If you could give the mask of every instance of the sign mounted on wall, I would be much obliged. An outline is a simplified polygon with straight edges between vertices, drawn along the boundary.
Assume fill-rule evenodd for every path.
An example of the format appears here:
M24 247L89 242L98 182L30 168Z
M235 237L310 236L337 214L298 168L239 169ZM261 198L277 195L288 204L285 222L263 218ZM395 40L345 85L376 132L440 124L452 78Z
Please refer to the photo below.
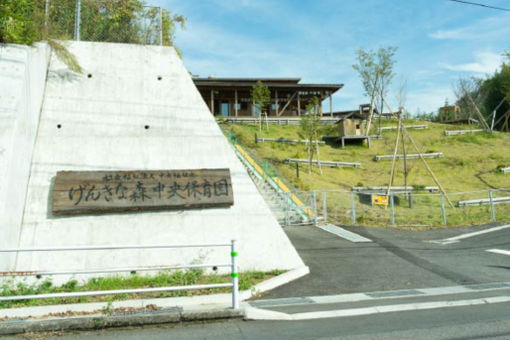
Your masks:
M225 207L233 205L233 196L231 178L229 169L198 169L196 170L115 171L59 171L56 177L52 195L52 214L58 215L92 214L131 211L182 209L195 209L217 207Z

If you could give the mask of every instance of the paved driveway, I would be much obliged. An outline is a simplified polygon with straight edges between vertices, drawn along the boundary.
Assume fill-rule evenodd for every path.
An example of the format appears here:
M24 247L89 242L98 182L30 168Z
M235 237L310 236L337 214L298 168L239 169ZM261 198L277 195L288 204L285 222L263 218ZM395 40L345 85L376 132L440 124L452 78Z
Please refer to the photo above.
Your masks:
M422 231L408 231L384 228L368 228L362 227L344 228L371 239L373 243L353 243L323 230L310 226L286 227L286 232L306 264L310 267L310 274L291 283L268 292L261 297L263 299L289 297L327 295L360 292L451 286L492 282L510 281L510 257L485 251L493 248L510 250L510 228L505 229L463 239L456 243L444 244L428 242L491 228L495 226L456 228Z

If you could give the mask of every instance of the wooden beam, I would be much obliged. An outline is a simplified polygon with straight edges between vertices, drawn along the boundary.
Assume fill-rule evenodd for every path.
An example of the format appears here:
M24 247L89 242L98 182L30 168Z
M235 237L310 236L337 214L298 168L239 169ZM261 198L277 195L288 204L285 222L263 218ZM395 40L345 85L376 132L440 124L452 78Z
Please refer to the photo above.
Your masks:
M292 101L298 92L295 92L287 102L280 112L279 112L278 116L281 116L285 111L288 106Z
M239 116L238 115L238 93L236 88L235 90L235 117Z
M298 89L297 94L298 92L297 96L298 112L298 116L302 115L301 114L300 98L300 94Z
M279 91L275 90L275 104L276 116L279 116L278 101L278 92Z
M332 117L332 92L329 92L329 105L330 117Z
M213 90L209 91L211 92L210 110L214 117L214 94Z

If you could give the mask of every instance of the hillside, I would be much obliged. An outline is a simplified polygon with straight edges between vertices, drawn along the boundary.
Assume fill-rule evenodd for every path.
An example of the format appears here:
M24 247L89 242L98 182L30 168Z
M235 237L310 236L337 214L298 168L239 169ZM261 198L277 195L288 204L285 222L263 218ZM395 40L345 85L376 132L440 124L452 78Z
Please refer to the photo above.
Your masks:
M481 132L467 135L445 136L444 130L473 128L418 121L406 121L406 125L427 124L428 128L424 130L408 130L422 152L443 152L444 158L426 159L448 195L443 199L439 193L414 191L412 198L396 193L394 213L386 207L371 204L363 195L351 195L352 186L388 186L391 169L391 160L375 162L374 156L393 154L396 131L383 131L383 139L373 139L370 148L365 145L348 145L344 148L327 145L320 145L320 160L362 163L360 168L323 168L323 176L314 165L310 174L307 164L301 164L298 178L295 164L285 164L285 158L307 158L305 144L285 144L273 142L255 143L255 132L261 137L299 139L299 127L270 125L268 130L259 131L258 126L221 124L224 132L246 148L252 156L271 176L275 175L291 183L299 190L317 190L315 194L308 192L297 193L321 218L327 213L327 222L356 225L393 225L402 227L425 228L447 225L454 226L482 224L497 221L510 221L510 207L506 204L495 204L493 212L489 205L489 190L493 190L493 199L506 200L510 195L510 174L500 172L498 168L510 166L510 134ZM421 160L408 160L408 185L418 189L424 186L435 186L435 182L429 174ZM398 161L393 186L404 186L403 160ZM320 135L336 135L336 126L321 126ZM485 199L485 204L464 206L463 201ZM406 146L409 153L417 153L408 140ZM381 126L396 126L396 121L385 121ZM325 201L328 209L322 209Z
M319 147L321 160L352 162L361 162L361 168L323 168L323 176L319 174L318 168L314 166L310 175L308 171L308 165L300 165L300 179L296 177L295 164L284 164L286 158L307 158L306 144L286 144L271 142L255 143L255 132L261 137L286 138L299 139L299 126L286 126L270 125L268 130L259 131L258 126L222 124L222 129L231 133L257 157L270 162L292 183L300 190L350 190L352 186L383 186L388 184L391 168L391 160L374 162L374 155L393 154L396 131L383 131L383 139L373 139L370 148L365 145L349 145L344 148L325 145ZM467 129L474 128L411 120L407 120L405 125L426 124L429 129L421 130L408 130L423 152L442 152L445 157L437 159L426 159L447 192L461 192L510 187L510 174L502 174L497 167L510 166L510 134L497 132L491 133L484 132L457 136L445 136L443 131L463 128ZM408 183L412 186L430 186L435 185L433 180L420 160L408 160ZM397 171L395 176L394 185L404 185L403 160L397 162ZM336 126L321 126L320 135L336 135ZM406 146L409 153L417 153L408 140ZM396 121L383 121L382 126L396 126Z

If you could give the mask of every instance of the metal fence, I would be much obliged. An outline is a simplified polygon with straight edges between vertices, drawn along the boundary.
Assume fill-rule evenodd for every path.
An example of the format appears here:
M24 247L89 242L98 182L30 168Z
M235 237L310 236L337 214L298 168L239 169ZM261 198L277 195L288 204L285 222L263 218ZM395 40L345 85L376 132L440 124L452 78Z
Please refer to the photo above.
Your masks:
M140 267L105 269L73 270L59 271L41 271L41 272L25 270L24 271L12 272L5 276L15 277L24 276L33 276L39 278L43 276L70 275L97 274L97 273L108 274L123 272L131 273L141 271L174 270L205 268L214 268L227 267L231 268L231 282L210 284L145 288L72 292L45 294L4 296L0 296L0 302L40 299L68 298L113 295L124 294L135 294L192 290L222 288L232 287L232 309L239 309L239 291L237 259L238 255L236 242L234 239L229 243L222 244L170 245L144 245L100 246L79 246L57 247L24 248L6 249L0 249L0 253L15 253L89 251L104 251L150 249L171 249L225 247L230 249L230 263L208 264L193 264L180 266Z
M39 5L34 8L33 14L41 29L45 31L47 37L60 40L65 40L113 42L137 44L162 45L164 40L163 34L164 16L162 7L148 6L139 1L125 0L37 0Z
M382 193L326 190L318 191L294 191L293 193L304 198L313 215L311 219L314 224L325 223L348 225L398 226L421 228L448 226L478 225L488 223L510 221L510 188L459 193L450 193L446 196L442 194L429 193L403 192L396 193L386 196ZM375 202L374 196L384 197L383 202Z

